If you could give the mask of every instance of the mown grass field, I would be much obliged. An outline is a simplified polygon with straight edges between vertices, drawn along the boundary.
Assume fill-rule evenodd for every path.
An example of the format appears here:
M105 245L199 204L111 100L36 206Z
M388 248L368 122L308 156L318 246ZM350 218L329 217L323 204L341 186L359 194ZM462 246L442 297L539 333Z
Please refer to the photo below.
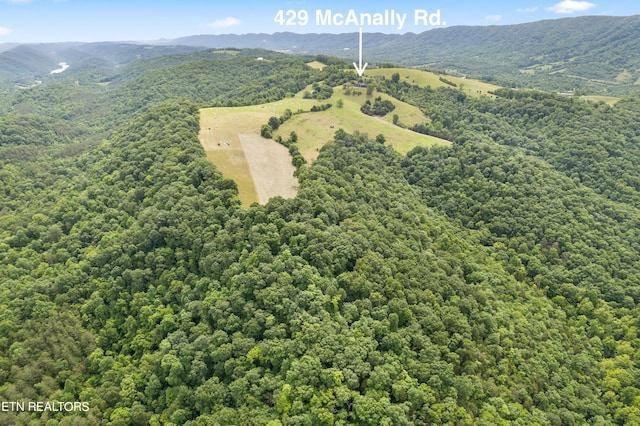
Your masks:
M319 101L293 98L284 100L266 104L241 107L229 107L207 108L200 110L200 133L199 138L208 158L226 178L234 180L238 186L240 203L246 208L255 202L259 202L261 198L251 172L251 168L246 156L239 135L259 135L261 126L267 123L270 117L282 115L287 108L296 111L300 109L307 111ZM290 161L289 153L285 152Z
M583 96L582 99L593 102L597 103L601 101L607 104L612 106L616 104L616 103L621 99L616 97L602 96Z
M199 138L208 158L220 171L225 177L235 181L239 191L239 197L243 206L247 207L258 200L257 192L250 173L248 164L241 145L236 125L237 114L230 108L209 108L200 110L200 133ZM262 118L260 113L246 111L245 119L243 119L245 129L240 130L250 131L250 119L258 120Z

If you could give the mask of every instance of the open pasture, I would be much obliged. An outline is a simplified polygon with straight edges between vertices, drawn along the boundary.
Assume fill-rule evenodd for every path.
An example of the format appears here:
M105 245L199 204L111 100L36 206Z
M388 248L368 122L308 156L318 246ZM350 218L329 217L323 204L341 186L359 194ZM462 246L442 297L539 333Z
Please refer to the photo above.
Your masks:
M373 138L380 134L384 135L387 143L401 154L405 154L417 146L448 145L449 141L417 133L393 124L393 115L398 114L398 124L407 127L430 120L418 108L392 98L387 95L376 92L368 98L365 89L358 88L354 91L361 91L360 95L345 95L345 89L339 87L334 89L334 94L330 99L321 101L313 101L317 104L329 103L333 105L330 109L323 111L296 115L286 122L275 132L274 137L280 135L283 139L287 139L291 131L295 131L298 136L298 146L301 153L308 162L312 162L318 156L320 148L332 140L336 130L341 129L349 133L357 131ZM383 117L374 117L366 115L359 110L367 99L372 101L378 96L385 100L391 100L396 107L392 112ZM342 100L343 108L338 108L338 100ZM295 97L303 97L301 92Z
M433 88L442 87L449 87L453 89L457 89L469 95L474 96L489 95L489 92L498 89L499 86L483 82L477 80L439 74L423 70L402 68L380 68L365 71L367 75L376 76L385 76L385 78L390 79L394 73L398 73L401 81L417 85L423 87L429 86ZM457 87L453 87L440 80L440 77L457 85Z

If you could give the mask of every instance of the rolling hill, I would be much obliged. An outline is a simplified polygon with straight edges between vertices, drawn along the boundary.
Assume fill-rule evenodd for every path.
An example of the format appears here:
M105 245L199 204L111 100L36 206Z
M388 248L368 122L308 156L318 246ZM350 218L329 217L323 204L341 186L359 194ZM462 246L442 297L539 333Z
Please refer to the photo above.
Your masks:
M404 66L441 70L457 75L478 78L505 86L518 86L548 90L565 91L577 89L591 94L620 95L636 89L640 76L639 40L640 36L640 16L617 17L603 16L590 16L543 21L509 26L462 26L436 29L417 34L411 33L399 34L365 33L364 41L366 59L370 64L393 63ZM60 62L71 63L70 73L78 69L100 73L106 78L116 74L121 66L142 59L215 48L265 49L305 55L325 54L352 60L358 49L358 37L356 33L332 34L298 34L287 31L272 34L216 35L199 35L141 44L135 42L107 43L64 43L16 46L8 45L0 49L0 84L11 85L18 83L28 85L37 80L47 80L48 74Z
M637 53L640 47L640 16L618 17L591 16L551 20L508 26L462 26L436 29L417 34L409 33L401 35L366 33L364 39L366 58L371 63L391 62L407 66L443 70L499 82L503 85L513 85L558 90L569 90L579 88L595 93L625 93L636 88L635 84L640 78L640 57ZM297 34L284 32L271 35L263 34L208 36L203 35L178 39L171 42L187 45L209 47L261 47L298 53L323 53L352 59L358 50L358 34Z
M234 180L238 187L239 198L245 208L256 202L264 204L273 196L280 195L289 198L296 195L286 177L293 177L294 169L274 166L284 155L286 164L293 162L289 152L280 153L282 146L260 136L261 128L272 117L281 117L288 112L291 116L272 133L273 139L286 140L293 131L296 135L298 150L306 162L311 163L317 158L323 146L331 142L337 129L371 135L384 134L385 142L403 155L414 148L438 145L450 145L449 141L411 131L406 128L424 122L429 119L416 107L394 99L389 95L377 93L367 96L345 85L334 89L333 95L325 100L305 99L303 95L313 89L310 85L292 97L266 104L237 107L204 108L200 112L201 122L200 141L204 148L207 156L223 174L225 178ZM364 114L360 109L364 102L376 97L386 100L393 100L398 121L397 125L392 122L392 113L383 117L374 117ZM257 158L249 152L256 147L241 142L249 137L262 147L260 156L271 157L274 164L265 166L260 174L255 165ZM275 186L267 183L276 179L287 182L286 187L269 190L264 195L255 190L262 186ZM331 104L330 108L320 111L311 111L318 104ZM396 69L386 69L388 75ZM413 70L404 70L409 74Z

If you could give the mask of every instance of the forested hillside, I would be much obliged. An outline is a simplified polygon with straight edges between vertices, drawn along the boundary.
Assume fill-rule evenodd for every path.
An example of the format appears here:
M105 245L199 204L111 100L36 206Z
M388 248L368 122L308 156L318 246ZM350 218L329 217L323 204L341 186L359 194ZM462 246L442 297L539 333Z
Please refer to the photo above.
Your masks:
M321 71L308 68L304 58L252 51L210 51L137 61L110 77L80 84L49 84L16 93L3 100L0 133L0 401L87 402L87 411L0 412L1 424L98 425L436 425L632 425L640 423L639 335L640 269L640 166L638 97L630 96L612 107L540 92L499 90L496 98L467 96L462 88L420 88L400 79L368 78L371 96L361 95L363 105L384 93L421 108L425 119L412 130L452 140L451 148L415 149L404 157L385 144L385 136L335 129L334 138L320 150L317 160L297 170L300 187L296 198L241 208L235 182L226 179L208 162L198 139L200 107L272 102L318 82L341 87L354 74L332 65Z
M575 18L541 21L516 25L464 27L454 27L429 31L416 35L408 35L408 40L395 40L385 47L394 54L388 59L403 58L405 64L408 59L412 65L429 64L436 69L453 69L476 77L483 76L490 80L499 80L502 85L566 91L576 89L583 89L589 92L607 92L625 94L632 90L640 76L636 72L640 58L633 52L637 51L640 28L640 16L611 17L607 16L587 16Z
M393 63L404 66L442 71L496 83L505 87L523 87L566 92L575 90L580 93L621 96L635 90L640 80L640 60L638 56L640 29L640 15L634 16L589 16L541 21L515 25L461 26L434 29L415 34L386 34L364 30L365 60L372 66ZM359 37L356 32L340 34L298 34L290 32L279 32L272 34L250 34L200 35L140 44L133 42L77 43L59 43L0 46L0 88L7 89L60 82L110 81L124 72L136 72L136 67L126 69L129 64L141 64L147 59L159 58L158 62L149 61L143 67L169 60L177 62L200 55L210 55L205 49L266 49L304 55L327 55L345 58L350 63L357 58ZM69 69L61 74L50 75L60 62L69 63Z
M109 130L129 119L132 114L148 109L150 105L173 99L190 99L202 106L237 105L255 104L280 99L289 93L295 93L318 79L326 78L331 69L321 72L314 72L305 65L306 57L292 57L262 50L251 50L241 52L211 51L178 55L138 61L105 80L101 74L82 82L64 80L10 93L0 107L1 112L27 114L59 118L103 130ZM265 60L258 61L259 56Z
M94 81L111 76L115 73L121 72L122 67L137 61L156 57L196 51L203 49L185 46L152 46L129 43L103 42L105 43L48 43L11 46L5 51L0 47L0 86L3 90L28 87L62 80L69 81ZM59 62L66 62L69 66L69 70L62 73L52 75L51 71L60 68Z
M366 59L370 64L391 63L450 72L494 82L506 87L524 87L558 91L580 90L591 93L623 95L635 90L640 76L638 72L640 61L638 54L640 30L640 16L590 16L540 21L515 25L459 26L433 29L416 34L384 34L365 31L364 42ZM171 41L178 44L221 48L226 47L259 47L298 53L329 54L354 60L358 45L358 33L340 34L297 34L284 32L272 34L225 35L187 37Z

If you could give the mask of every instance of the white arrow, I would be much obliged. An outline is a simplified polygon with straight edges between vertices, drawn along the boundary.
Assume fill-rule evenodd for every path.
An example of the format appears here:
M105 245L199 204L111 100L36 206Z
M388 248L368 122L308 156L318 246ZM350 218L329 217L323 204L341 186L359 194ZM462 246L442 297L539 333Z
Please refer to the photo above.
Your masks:
M359 65L354 62L353 64L359 76L362 77L363 74L368 64L369 63L365 63L363 67L362 62L362 28L361 26L359 33Z

